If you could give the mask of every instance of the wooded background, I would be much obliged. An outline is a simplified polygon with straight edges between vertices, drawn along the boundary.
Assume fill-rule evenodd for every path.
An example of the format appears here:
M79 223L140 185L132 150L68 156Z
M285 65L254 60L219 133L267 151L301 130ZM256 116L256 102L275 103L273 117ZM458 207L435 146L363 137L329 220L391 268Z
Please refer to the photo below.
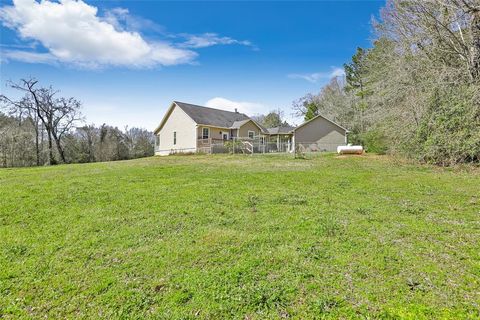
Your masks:
M20 100L13 100L5 96L0 96L4 113L0 113L0 166L4 167L23 166L38 166L48 164L93 162L100 161L123 160L153 155L154 142L153 133L141 128L127 128L123 130L104 124L99 127L84 124L84 119L81 114L81 103L74 98L59 97L59 92L50 87L41 87L37 79L24 79L16 83L9 83L9 85L25 94Z
M321 114L350 129L349 143L364 145L369 152L388 153L409 157L419 161L441 165L480 162L480 0L389 0L381 11L379 20L372 20L374 39L371 48L358 48L351 61L345 64L345 76L334 78L316 94L308 94L293 103L294 113L306 120ZM8 85L26 94L20 101L14 101L5 96L0 97L4 111L0 113L0 166L26 166L75 162L89 162L128 159L153 155L153 134L143 129L134 128L121 130L104 124L99 127L85 124L80 112L81 103L74 98L63 98L51 87L42 87L36 79L24 79ZM286 124L280 111L273 111L266 115L258 115L254 118L268 127Z
M444 165L480 161L480 0L421 0L395 1L388 1L380 14L380 21L373 21L374 40L372 48L359 48L349 63L345 64L345 78L335 78L317 94L307 95L294 103L295 113L308 119L320 113L338 122L352 131L349 138L351 143L361 144L373 152L402 154L420 161Z

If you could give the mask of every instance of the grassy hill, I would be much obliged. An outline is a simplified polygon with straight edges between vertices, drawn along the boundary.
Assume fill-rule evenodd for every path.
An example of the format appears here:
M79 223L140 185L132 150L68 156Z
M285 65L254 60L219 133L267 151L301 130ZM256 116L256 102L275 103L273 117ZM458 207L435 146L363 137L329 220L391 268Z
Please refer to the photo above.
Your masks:
M283 156L176 156L118 162L21 169L0 169L0 318L152 318L169 319L204 318L213 319L320 318L450 319L480 318L480 174L478 170L442 169L398 163L385 156L341 157L326 155L307 160L296 160Z

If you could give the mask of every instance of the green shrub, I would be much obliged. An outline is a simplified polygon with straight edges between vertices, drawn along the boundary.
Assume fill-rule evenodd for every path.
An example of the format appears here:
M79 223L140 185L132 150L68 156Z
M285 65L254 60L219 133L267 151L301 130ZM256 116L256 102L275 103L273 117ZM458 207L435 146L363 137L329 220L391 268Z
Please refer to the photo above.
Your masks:
M388 148L387 138L380 129L374 129L369 131L368 131L361 135L362 144L367 152L382 154L384 154L387 152Z
M366 151L372 153L385 154L388 149L388 142L387 138L383 132L380 128L374 128L376 129L371 129L366 132L362 133L353 132L349 134L348 140L350 144L357 145L362 145Z
M416 152L418 158L426 162L441 165L450 165L469 162L476 162L480 161L480 110L478 98L475 97L475 86L464 86L462 87L451 88L440 90L436 90L432 98L427 112L421 120L413 146L417 146Z
M240 153L242 152L242 148L244 147L242 142L237 140L230 140L232 141L227 141L224 143L224 147L228 149L228 152L232 154L235 153Z

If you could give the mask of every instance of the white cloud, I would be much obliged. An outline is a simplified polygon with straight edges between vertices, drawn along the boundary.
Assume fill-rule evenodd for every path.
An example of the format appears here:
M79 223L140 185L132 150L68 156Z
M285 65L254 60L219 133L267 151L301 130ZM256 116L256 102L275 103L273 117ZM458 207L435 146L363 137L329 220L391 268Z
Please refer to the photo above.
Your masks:
M345 75L344 69L340 68L334 68L329 72L320 72L308 74L292 74L288 75L289 78L296 79L302 79L308 81L312 83L316 83L321 80L328 80L335 77L341 77Z
M81 0L60 0L60 2L27 0L13 0L14 6L5 6L0 9L1 20L6 27L16 30L23 39L38 41L49 51L49 55L20 51L12 51L8 52L8 58L25 61L48 62L52 60L88 67L111 66L146 67L161 65L172 65L192 62L198 54L193 51L183 48L178 48L167 42L148 42L138 32L121 30L113 24L113 20L103 19L97 15L97 8L89 5ZM117 10L116 14L127 14Z
M343 68L334 68L334 69L331 73L331 78L336 77L341 77L345 76L345 72Z
M17 50L1 50L1 62L5 62L11 59L14 60L30 63L45 63L52 64L56 63L56 58L52 54L48 53L42 53L25 51Z
M182 35L188 40L181 44L182 47L191 48L202 48L217 45L226 45L235 44L240 45L249 46L255 49L257 48L248 40L237 40L230 37L222 37L215 33L206 33L199 35L190 35L186 34Z
M257 114L267 113L271 109L264 104L252 102L243 102L235 101L220 97L216 97L207 101L204 106L208 107L230 111L238 110L238 112L244 113L250 116Z
M121 66L141 68L161 65L165 66L188 63L192 63L198 55L193 49L202 48L217 45L243 45L258 50L249 40L238 40L213 33L206 33L199 35L182 34L178 35L167 34L163 27L150 20L130 14L129 10L124 8L114 8L106 11L104 16L100 16L96 7L79 0L62 0L58 2L50 0L13 0L13 6L4 6L0 8L0 19L4 26L16 31L23 40L41 44L49 52L45 53L35 52L33 47L30 51L14 50L2 51L2 60L17 60L26 62L49 63L68 63L78 66L92 68L108 66ZM159 41L150 41L143 37L139 32L148 30L160 34L167 40Z
M106 11L103 20L114 26L117 30L124 31L134 31L138 32L147 30L152 31L159 33L165 34L165 30L163 26L159 25L152 21L132 14L125 8L118 7Z

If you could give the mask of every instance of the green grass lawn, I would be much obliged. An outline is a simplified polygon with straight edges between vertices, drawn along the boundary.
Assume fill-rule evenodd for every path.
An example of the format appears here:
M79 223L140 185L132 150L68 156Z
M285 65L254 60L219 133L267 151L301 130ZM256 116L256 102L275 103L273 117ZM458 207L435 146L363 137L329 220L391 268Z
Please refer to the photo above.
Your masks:
M1 169L0 177L0 318L73 318L246 319L317 318L342 319L480 319L480 169L444 169L400 163L381 156L343 157L328 154L306 160L297 160L284 156L175 156L118 162L21 169Z

